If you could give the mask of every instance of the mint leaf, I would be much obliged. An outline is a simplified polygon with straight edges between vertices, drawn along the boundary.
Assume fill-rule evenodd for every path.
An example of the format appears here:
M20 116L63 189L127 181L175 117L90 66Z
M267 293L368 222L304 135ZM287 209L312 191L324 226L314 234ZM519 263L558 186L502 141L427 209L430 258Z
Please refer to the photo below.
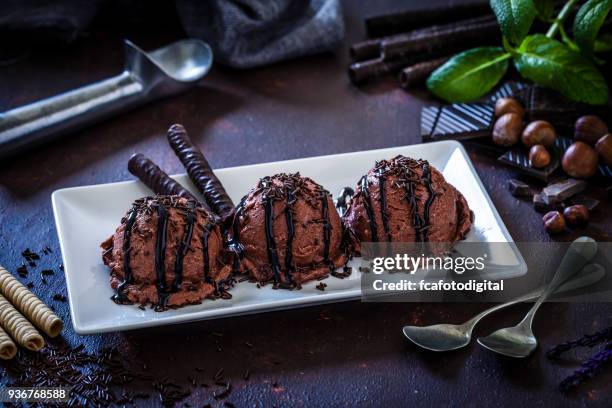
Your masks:
M507 71L510 54L500 47L482 47L469 50L456 55L431 74L427 81L427 86L431 92L437 96L450 102L463 102L476 99L484 95L495 86Z
M573 29L575 40L580 49L585 55L590 56L594 53L597 35L601 27L612 7L612 0L589 0L581 7L575 17Z
M537 15L542 20L546 22L553 20L554 8L554 0L533 0Z
M608 88L605 80L600 72L591 61L579 53L571 50L561 42L549 38L541 34L526 37L518 49L514 60L516 68L522 75L538 84L555 89L570 99L591 104L605 104L608 99Z
M528 33L536 14L536 9L532 0L490 0L490 5L497 18L502 33L512 44L520 44L523 39Z

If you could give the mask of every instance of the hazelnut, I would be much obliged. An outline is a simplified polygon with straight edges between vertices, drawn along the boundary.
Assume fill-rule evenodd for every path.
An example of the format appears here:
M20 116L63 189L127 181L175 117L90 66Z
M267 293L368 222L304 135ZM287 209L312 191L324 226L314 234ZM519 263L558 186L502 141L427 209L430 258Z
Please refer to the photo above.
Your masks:
M595 146L597 151L603 159L608 165L612 165L612 134L607 134L600 138L597 142Z
M507 113L503 115L495 122L493 132L493 142L502 146L511 146L517 143L520 137L521 132L523 128L523 122L521 117L515 113Z
M514 113L518 115L523 119L525 112L521 104L515 99L510 97L505 98L501 98L497 100L495 104L495 108L494 112L496 117L500 117L507 113Z
M591 177L596 173L598 164L598 156L596 151L592 147L585 143L578 141L571 145L564 154L562 160L563 171L572 177L579 178L587 178Z
M543 220L544 226L546 230L549 234L553 234L562 232L565 228L565 219L559 211L550 211L543 216Z
M598 140L608 132L608 126L604 121L597 116L593 115L586 115L588 116L583 116L578 119L575 124L575 130L574 137L576 141L581 141L594 146Z
M589 219L589 211L586 206L581 204L573 205L572 206L566 207L563 213L565 220L567 224L573 227L577 227L585 225Z
M550 148L554 143L556 138L556 133L553 125L546 121L538 120L527 125L522 134L522 141L527 147L531 147L537 144L543 145Z
M531 167L537 168L541 168L545 167L549 165L551 161L551 157L548 151L543 145L538 144L533 146L532 146L529 152L529 158Z

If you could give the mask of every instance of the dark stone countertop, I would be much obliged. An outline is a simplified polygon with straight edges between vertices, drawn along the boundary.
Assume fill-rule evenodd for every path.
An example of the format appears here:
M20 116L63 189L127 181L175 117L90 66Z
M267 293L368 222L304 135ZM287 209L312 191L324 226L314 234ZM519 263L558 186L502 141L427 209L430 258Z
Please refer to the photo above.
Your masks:
M72 134L11 161L0 163L0 264L14 272L22 262L21 253L26 247L39 252L47 244L54 252L44 257L28 277L43 300L53 305L66 322L64 338L70 345L84 344L90 353L105 346L117 346L136 361L185 385L189 376L209 382L217 369L224 368L225 377L231 380L234 388L226 400L237 406L535 406L607 405L612 377L610 370L567 396L558 391L557 384L575 368L577 362L562 364L548 362L542 353L553 345L611 325L611 304L545 304L535 322L535 331L542 343L534 356L524 360L505 360L475 345L456 352L441 354L428 353L413 346L400 334L405 323L462 322L484 308L483 304L419 304L350 302L106 335L78 336L72 331L67 304L52 300L53 294L65 294L65 283L59 267L61 260L50 201L51 192L60 188L133 179L126 169L127 160L134 151L146 154L171 174L184 171L166 143L164 131L173 123L183 123L215 168L419 143L419 111L426 99L425 93L407 94L392 78L359 88L350 85L346 73L348 44L363 38L362 17L368 10L384 9L385 4L346 1L347 42L334 53L305 58L249 71L234 71L218 67L196 88L180 96L161 101ZM122 36L150 50L184 35L172 23L157 29L92 30L88 37L65 49L36 52L12 64L0 66L0 111L113 75L122 68ZM515 241L549 241L541 225L541 215L533 210L531 203L511 197L505 184L514 173L470 146L468 151L485 186ZM588 229L555 237L568 241L585 232L606 241L612 228L611 205L607 198L595 213ZM526 304L504 311L480 324L475 336L518 321L527 308ZM198 389L187 402L193 405L218 404L210 389ZM40 270L53 267L55 274L41 283ZM246 368L252 372L248 381L242 379ZM203 372L193 371L196 366L205 368Z

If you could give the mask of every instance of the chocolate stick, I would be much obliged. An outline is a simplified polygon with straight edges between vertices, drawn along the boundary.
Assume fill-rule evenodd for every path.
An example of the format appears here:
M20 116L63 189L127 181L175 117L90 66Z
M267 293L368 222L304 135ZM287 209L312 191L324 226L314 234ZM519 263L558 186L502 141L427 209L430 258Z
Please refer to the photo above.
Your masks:
M152 161L142 154L138 153L133 155L128 162L128 170L142 181L146 185L157 194L164 195L176 195L199 202L192 194L177 182L171 178Z
M371 38L391 35L437 24L444 24L463 19L484 15L492 15L490 7L488 3L466 4L447 4L440 6L431 8L415 10L405 10L377 16L370 16L365 19L366 33Z
M486 45L500 41L500 31L495 18L486 16L457 22L451 24L434 26L385 38L380 45L381 56L386 60L393 60L403 56L444 51L454 47L459 47L466 49L476 46Z
M349 55L352 61L362 61L379 57L380 53L380 45L383 39L371 39L365 41L359 42L352 45L349 49Z
M385 61L380 58L364 61L354 63L349 66L348 72L351 82L358 84L370 79L371 79L395 72L414 61L405 59L401 59L394 61Z
M235 207L232 201L226 192L223 186L214 173L208 162L202 153L192 142L183 126L179 124L174 124L169 129L167 135L169 143L184 166L195 185L200 190L211 207L221 218L224 222L231 218L234 212Z
M416 85L423 83L430 74L439 67L449 60L450 57L442 57L430 61L426 61L409 66L405 68L400 72L399 79L402 88L409 89Z

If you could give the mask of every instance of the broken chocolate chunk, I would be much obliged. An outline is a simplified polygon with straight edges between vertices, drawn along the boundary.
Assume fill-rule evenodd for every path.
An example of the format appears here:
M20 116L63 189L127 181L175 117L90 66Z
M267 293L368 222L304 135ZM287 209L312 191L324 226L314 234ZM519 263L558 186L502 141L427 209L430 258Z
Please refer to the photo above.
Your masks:
M518 197L532 197L533 193L531 187L527 184L519 180L515 179L509 179L508 186L509 190L513 196Z
M542 190L542 194L544 201L548 204L553 204L560 203L580 192L584 191L586 188L586 182L582 180L572 179L567 179L562 181L555 183L549 185Z
M548 203L544 198L543 193L538 193L533 195L533 205L535 210L539 212L545 212L562 209L561 203L556 203L552 204Z

